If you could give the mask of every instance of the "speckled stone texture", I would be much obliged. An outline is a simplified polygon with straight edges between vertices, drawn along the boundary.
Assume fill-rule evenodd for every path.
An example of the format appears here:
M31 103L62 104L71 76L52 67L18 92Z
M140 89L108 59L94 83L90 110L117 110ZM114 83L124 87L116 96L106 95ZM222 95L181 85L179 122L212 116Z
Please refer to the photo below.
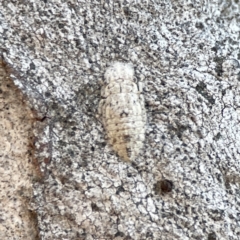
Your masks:
M6 66L0 61L0 145L0 239L6 240L8 239L15 240L24 239L26 240L39 239L38 233L37 218L35 211L32 211L30 201L33 195L32 182L36 175L33 166L32 158L33 148L30 146L33 139L33 127L34 119L33 114L29 107L24 100L24 96L20 92L14 85L7 72Z
M62 0L24 1L2 0L0 17L1 51L5 62L12 70L11 76L17 86L27 96L29 103L36 112L38 121L42 127L35 129L35 155L40 171L38 177L33 182L34 191L31 206L37 215L40 238L44 240L61 239L112 240L149 239L174 240L213 239L236 240L240 238L240 190L240 123L240 84L239 46L240 38L240 5L238 1L135 0L109 1ZM107 143L103 126L96 116L104 73L109 63L114 61L129 62L133 64L136 78L144 83L144 95L148 121L146 131L145 144L141 153L132 163L127 163L118 158Z

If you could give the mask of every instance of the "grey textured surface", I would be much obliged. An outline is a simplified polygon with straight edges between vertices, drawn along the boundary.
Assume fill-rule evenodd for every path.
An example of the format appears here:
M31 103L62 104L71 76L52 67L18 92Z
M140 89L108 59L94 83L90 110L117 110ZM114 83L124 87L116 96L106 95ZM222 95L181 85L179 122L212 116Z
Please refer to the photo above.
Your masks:
M41 239L161 239L240 239L239 213L240 203L239 180L239 151L240 147L239 106L239 58L239 1L158 1L79 1L46 0L42 1L1 1L0 33L1 48L4 59L12 69L12 77L16 85L28 96L29 102L36 110L39 118L45 125L44 129L36 128L36 154L42 174L34 183L32 203L38 217L39 231ZM95 116L99 101L103 75L108 64L113 61L132 62L135 68L135 77L146 85L144 93L148 118L145 145L142 152L136 160L130 164L121 161L107 144L102 125ZM165 179L172 181L173 187L166 181L165 185L160 183Z

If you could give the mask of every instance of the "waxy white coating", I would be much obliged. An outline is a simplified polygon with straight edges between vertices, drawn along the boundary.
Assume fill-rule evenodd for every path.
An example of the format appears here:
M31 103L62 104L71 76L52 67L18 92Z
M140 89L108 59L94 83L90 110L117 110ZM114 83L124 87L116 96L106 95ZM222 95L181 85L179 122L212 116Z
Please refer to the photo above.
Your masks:
M134 81L134 70L131 64L128 64L119 62L115 62L105 71L105 81L106 85L102 88L101 95L103 99L100 101L99 108L99 112L102 116L102 120L110 143L121 158L126 161L132 161L137 157L142 147L145 136L146 114L143 95L141 94L141 90Z

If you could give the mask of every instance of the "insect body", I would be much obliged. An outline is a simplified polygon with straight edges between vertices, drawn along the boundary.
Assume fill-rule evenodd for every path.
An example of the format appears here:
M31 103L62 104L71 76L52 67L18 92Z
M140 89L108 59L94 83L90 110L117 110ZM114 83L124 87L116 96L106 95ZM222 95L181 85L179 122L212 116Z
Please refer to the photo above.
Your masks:
M115 62L106 70L105 77L106 84L102 89L101 95L103 99L101 101L99 107L99 111L102 116L103 124L107 132L107 135L111 144L120 157L127 161L134 160L137 156L141 148L142 148L145 137L146 114L144 104L144 99L140 89L137 86L133 79L134 77L134 71L132 65L119 62Z

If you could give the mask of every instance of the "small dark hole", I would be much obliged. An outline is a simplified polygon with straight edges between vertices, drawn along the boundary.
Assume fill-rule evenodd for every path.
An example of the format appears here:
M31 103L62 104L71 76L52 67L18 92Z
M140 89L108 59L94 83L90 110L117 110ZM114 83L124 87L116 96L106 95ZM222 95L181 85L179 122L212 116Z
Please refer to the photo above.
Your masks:
M165 179L159 181L155 184L154 185L154 190L156 194L162 193L166 193L171 192L173 188L173 184L172 181Z

